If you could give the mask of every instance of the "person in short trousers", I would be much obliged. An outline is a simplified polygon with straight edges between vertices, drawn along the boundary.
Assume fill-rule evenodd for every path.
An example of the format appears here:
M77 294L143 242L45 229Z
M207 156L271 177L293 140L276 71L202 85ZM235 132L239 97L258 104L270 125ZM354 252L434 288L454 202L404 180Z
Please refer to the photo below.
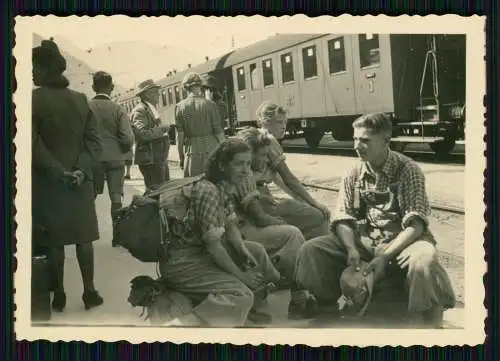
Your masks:
M131 150L134 140L132 129L127 115L121 106L111 100L110 96L114 87L111 75L102 71L97 71L93 77L93 89L97 95L89 101L89 106L93 113L97 121L100 141L102 150L101 154L100 163L94 171L94 183L96 196L103 193L105 180L107 181L108 192L111 202L111 216L114 224L115 212L122 207L122 200L124 181L124 165L126 153Z
M389 149L392 130L391 118L383 113L363 115L354 122L354 146L360 161L348 172L341 185L337 208L331 226L331 234L310 240L302 246L297 259L297 282L310 290L322 306L335 305L341 294L339 282L342 271L349 265L359 266L361 260L369 262L365 274L373 272L375 291L388 283L393 284L386 289L403 296L403 311L412 320L427 326L440 327L444 309L455 307L455 295L448 275L437 259L435 239L429 228L430 209L425 187L425 176L414 160Z

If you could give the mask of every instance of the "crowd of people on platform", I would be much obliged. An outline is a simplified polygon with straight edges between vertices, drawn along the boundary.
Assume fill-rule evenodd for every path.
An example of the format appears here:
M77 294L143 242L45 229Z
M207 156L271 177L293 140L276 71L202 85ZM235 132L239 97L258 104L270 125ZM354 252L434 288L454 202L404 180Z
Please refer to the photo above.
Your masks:
M169 287L190 297L194 306L191 312L170 322L175 325L242 326L248 321L271 322L265 298L255 296L255 291L263 284L271 282L291 292L288 314L290 318L338 317L337 303L346 290L343 274L349 267L366 278L371 293L373 287L399 296L406 312L430 327L440 326L444 309L455 307L455 296L448 275L436 258L436 241L429 227L429 208L423 172L413 160L389 148L392 126L390 117L380 113L360 116L354 123L354 144L359 160L343 179L334 214L310 195L288 166L280 141L285 135L287 112L282 106L266 101L256 111L259 127L248 127L229 137L224 135L225 107L210 78L189 72L181 82L188 96L176 105L175 120L179 158L185 177L203 176L193 187L184 232L169 244L169 258L159 265L161 275ZM116 213L123 205L124 179L129 178L133 158L143 177L146 190L154 189L170 179L168 160L170 143L168 120L162 118L158 110L160 87L152 80L142 81L137 88L139 102L129 115L111 99L113 80L110 74L98 71L93 78L94 97L89 100L82 94L68 88L69 83L63 74L67 64L55 43L50 40L33 49L33 79L36 86L32 100L32 147L33 253L47 255L51 272L52 310L63 311L66 304L64 285L64 247L75 244L83 282L83 300L86 310L104 303L94 285L94 255L92 243L100 238L94 199L103 192L106 180L111 206L111 222L115 222ZM281 188L288 197L278 198L269 189L271 182ZM250 259L254 267L242 269L236 259Z

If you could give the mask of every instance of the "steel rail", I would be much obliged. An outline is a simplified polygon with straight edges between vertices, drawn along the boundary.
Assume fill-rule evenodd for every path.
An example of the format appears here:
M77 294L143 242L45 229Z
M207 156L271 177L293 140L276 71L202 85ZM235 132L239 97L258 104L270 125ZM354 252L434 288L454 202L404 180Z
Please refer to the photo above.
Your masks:
M353 147L337 147L323 146L319 146L311 152L318 151L350 151L354 153ZM298 145L292 144L290 145L286 144L282 144L283 149L298 150L303 149L308 151L308 147L303 145ZM405 150L404 154L405 153L409 154L428 155L434 155L435 153L431 151L409 150ZM464 157L466 154L450 152L447 156L450 157ZM452 165L459 164L461 163L456 162ZM306 154L315 154L313 153L303 153Z
M463 215L465 214L464 209L456 207L444 205L437 204L431 202L430 205L431 209L447 212L455 214ZM302 183L303 186L310 188L336 192L340 192L338 187L332 187L324 186L308 183Z

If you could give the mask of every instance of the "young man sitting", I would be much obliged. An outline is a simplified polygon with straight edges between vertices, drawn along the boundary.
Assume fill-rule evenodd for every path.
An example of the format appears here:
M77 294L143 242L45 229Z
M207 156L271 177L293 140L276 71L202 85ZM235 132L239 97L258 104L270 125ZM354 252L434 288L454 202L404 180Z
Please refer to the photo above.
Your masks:
M358 267L362 261L369 262L364 272L366 276L372 272L376 291L389 281L402 281L399 287L393 283L388 289L406 296L408 315L415 316L426 325L440 328L444 309L451 308L455 306L455 295L446 271L438 262L435 248L436 242L428 227L429 204L425 188L425 176L414 160L389 149L392 130L391 118L383 113L363 115L353 123L354 133L354 146L360 160L348 173L342 183L336 211L331 226L332 234L312 239L301 247L297 262L297 280L300 285L310 290L316 297L320 305L334 306L341 295L339 277L348 265Z

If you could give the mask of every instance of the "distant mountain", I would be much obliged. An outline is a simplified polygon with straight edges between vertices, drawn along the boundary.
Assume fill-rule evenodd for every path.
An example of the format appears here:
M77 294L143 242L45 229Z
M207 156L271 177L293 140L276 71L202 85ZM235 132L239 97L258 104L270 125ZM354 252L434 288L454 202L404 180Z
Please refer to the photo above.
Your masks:
M67 67L64 74L68 79L70 83L69 88L84 93L89 98L93 97L95 93L92 89L92 75L96 70L86 63L85 52L80 50L65 39L58 37L53 37L58 46L67 63ZM33 47L39 46L43 38L37 34L33 34ZM118 83L120 82L115 81L115 93L123 93L126 89Z
M162 78L171 70L176 69L179 71L187 68L188 64L195 65L204 61L202 56L186 49L166 45L161 46L141 41L124 41L98 45L85 51L89 54L86 60L88 64L94 68L104 70L110 72L117 80L121 84L128 88L132 88L139 82L148 78L158 79Z

